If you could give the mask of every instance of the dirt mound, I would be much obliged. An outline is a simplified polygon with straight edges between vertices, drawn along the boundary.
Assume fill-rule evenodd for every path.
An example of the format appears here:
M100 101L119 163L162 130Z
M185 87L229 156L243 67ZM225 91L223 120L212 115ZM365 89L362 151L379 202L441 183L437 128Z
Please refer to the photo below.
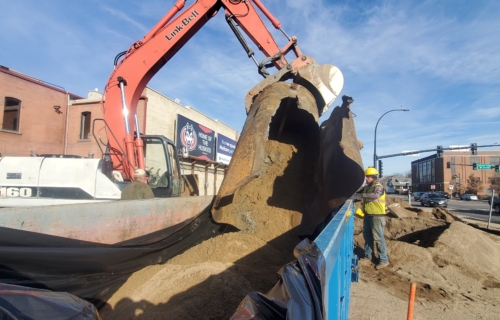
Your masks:
M411 218L396 218L386 217L385 235L386 239L401 241L425 247L431 246L439 236L448 226L445 220L437 219L433 219L434 215L432 219L419 217ZM363 219L355 219L355 246L362 248L364 247L364 239L362 233L363 223Z
M442 219L448 222L460 221L460 219L451 214L447 211L443 209L439 208L436 207L435 209L434 207L432 213L436 219Z
M410 205L402 199L401 198L397 198L389 196L387 196L386 199L386 206L389 206L395 203L399 204L400 206L405 208L410 207L412 206Z
M447 299L464 301L472 299L489 303L499 302L494 296L488 294L488 290L498 290L500 281L497 268L500 262L500 246L496 243L486 234L462 223L454 222L447 228L434 228L433 232L425 231L421 240L425 240L429 246L422 246L422 242L414 243L403 241L399 238L395 241L388 241L391 263L390 269L382 270L383 279L387 279L381 283L390 289L408 293L408 282L416 282L421 284L418 299ZM380 274L372 272L366 272L371 276L379 278Z
M208 240L175 257L165 264L147 267L133 274L123 286L109 299L108 304L101 312L104 319L227 319L232 315L245 295L253 291L267 292L277 281L277 271L285 264L293 260L293 249L300 240L294 228L300 221L306 175L304 145L300 138L288 136L284 139L295 143L281 143L269 140L266 145L266 155L263 174L239 190L234 195L232 209L236 214L245 215L250 223L248 229L233 233L228 233Z
M387 218L385 234L390 262L389 267L376 271L372 262L364 260L360 262L361 283L353 285L352 295L360 299L353 301L350 317L358 319L372 319L367 313L359 311L356 306L366 309L384 308L383 302L392 310L400 309L397 318L404 317L410 283L417 283L416 306L415 316L420 314L419 318L496 319L500 293L500 276L497 269L500 264L500 245L497 237L483 232L458 221L460 220L446 210L436 208L431 212L421 211L417 218ZM356 226L355 243L362 248L364 242L361 232L362 221L358 219ZM383 296L383 292L388 292L393 297L374 299L372 295Z

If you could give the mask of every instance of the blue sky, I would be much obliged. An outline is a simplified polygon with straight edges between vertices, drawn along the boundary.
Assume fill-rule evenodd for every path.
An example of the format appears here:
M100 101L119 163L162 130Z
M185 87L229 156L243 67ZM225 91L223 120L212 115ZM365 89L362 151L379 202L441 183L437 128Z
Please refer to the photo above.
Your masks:
M453 145L500 143L500 1L441 0L435 1L269 0L261 0L280 21L288 35L297 35L302 52L314 57L319 63L335 64L344 73L345 86L340 95L352 96L358 137L365 145L362 154L365 166L372 164L374 127L379 117L388 110L404 107L411 112L390 112L380 122L377 132L377 153L381 155ZM0 0L0 64L15 70L63 87L73 93L86 97L87 91L97 88L101 93L113 66L114 57L136 40L141 39L172 6L176 0L131 1L59 0ZM148 83L154 89L229 125L240 131L245 120L244 98L248 90L262 79L225 22L221 11ZM397 157L384 160L384 174L410 171L410 163L416 157ZM286 42L285 38L269 24L271 31L281 48ZM259 51L257 59L263 58ZM195 1L188 0L187 6Z

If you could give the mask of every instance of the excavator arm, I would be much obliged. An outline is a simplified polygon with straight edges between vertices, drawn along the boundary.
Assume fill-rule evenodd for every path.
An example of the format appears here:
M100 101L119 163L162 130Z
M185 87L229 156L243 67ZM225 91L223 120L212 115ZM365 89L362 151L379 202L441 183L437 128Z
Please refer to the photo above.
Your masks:
M221 10L225 11L226 20L249 56L258 65L258 72L266 78L254 86L245 97L245 107L248 115L230 164L212 207L212 216L216 222L230 224L242 230L250 228L253 224L251 214L259 208L248 207L254 203L274 204L279 207L291 208L290 199L303 199L294 205L295 210L303 213L302 226L303 234L311 234L318 223L323 220L332 209L343 203L359 188L363 180L363 167L350 106L352 99L344 97L342 106L335 108L328 120L319 125L319 119L338 95L343 85L343 74L333 65L319 65L310 57L301 53L295 37L289 37L281 28L281 24L267 10L259 0L199 0L184 10L185 0L178 0L173 7L141 41L136 41L123 55L107 82L103 104L105 119L115 138L108 139L114 169L121 171L126 180L133 180L134 168L145 168L144 150L136 115L137 104L148 82L180 49L200 29ZM303 160L290 160L284 174L293 177L309 172L296 187L273 175L281 161L272 161L275 143L295 143L299 154L308 154ZM289 42L281 50L256 11L256 7L270 20L274 27L282 31ZM256 60L253 52L238 29L241 28L266 57L260 63ZM256 197L259 201L247 201L254 190L262 191L260 183L268 184L273 182L277 185ZM288 196L285 201L277 200L283 189L300 191L297 196ZM295 58L288 63L285 57L292 50ZM272 65L279 70L271 75L266 69Z
M110 148L115 151L111 154L114 167L121 171L126 180L133 180L133 172L135 168L144 168L143 142L139 135L135 137L134 132L140 132L135 120L137 105L148 82L191 38L201 28L222 9L226 12L226 19L249 55L258 64L261 74L268 76L265 66L271 64L278 69L286 68L287 73L311 63L311 59L302 55L297 45L295 37L289 37L284 33L278 20L274 18L259 0L198 0L192 5L181 12L185 4L186 0L178 0L173 7L141 41L137 41L126 51L109 78L105 88L105 94L103 98L103 108L105 120L116 139L109 139ZM288 43L284 48L280 49L254 7L254 3L258 7L277 29L281 30L288 39ZM238 25L267 57L261 64L256 61L253 52L246 44L245 40L237 30ZM295 53L295 60L289 65L284 56L291 50ZM283 75L279 77L269 81L278 81ZM255 94L259 91L256 87Z

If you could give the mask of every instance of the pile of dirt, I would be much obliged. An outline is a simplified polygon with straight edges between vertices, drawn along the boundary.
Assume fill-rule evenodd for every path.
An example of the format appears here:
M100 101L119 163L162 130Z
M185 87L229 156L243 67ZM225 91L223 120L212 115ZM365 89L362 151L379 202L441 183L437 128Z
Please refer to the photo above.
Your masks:
M133 274L128 280L110 299L107 306L100 311L103 319L225 319L232 315L245 295L253 291L266 292L276 283L278 270L285 264L294 259L292 252L299 240L294 227L299 220L306 177L303 168L303 145L268 141L266 148L267 155L263 175L240 190L233 199L234 209L240 214L248 213L250 224L248 229L212 238L174 258L165 264L147 267ZM431 212L411 207L400 201L389 198L388 203L398 203L405 210L417 213L417 217L399 218L387 217L386 234L390 266L376 271L374 261L360 260L360 282L351 284L350 319L400 319L405 317L410 283L418 284L414 319L497 319L500 296L500 276L497 269L500 264L500 238L464 224L451 213L442 209L435 209ZM361 219L356 218L354 239L359 253L364 246Z
M442 318L473 319L496 319L500 295L500 276L497 269L500 264L500 245L498 237L469 226L459 221L454 215L443 209L436 209L426 214L422 212L416 218L387 218L385 234L390 262L390 266L380 270L374 269L374 261L360 260L360 283L352 285L350 317L356 319L382 319L403 318L406 314L407 302L410 283L417 283L415 319L437 319ZM355 244L361 248L365 245L362 235L362 220L357 219L356 225ZM373 315L376 310L380 312L378 317Z
M288 137L288 144L269 140L266 145L266 155L263 175L237 191L233 199L232 210L238 214L246 214L250 223L248 229L237 232L224 234L208 240L175 257L163 265L149 266L133 274L128 280L108 301L108 305L100 311L103 319L227 319L232 315L245 295L252 291L267 292L277 281L277 271L284 265L294 259L293 248L300 242L295 227L300 221L306 174L304 169L304 143L298 137Z
M389 206L395 203L399 204L402 207L407 208L411 208L413 207L403 200L404 199L388 196L387 196L386 199L386 206Z

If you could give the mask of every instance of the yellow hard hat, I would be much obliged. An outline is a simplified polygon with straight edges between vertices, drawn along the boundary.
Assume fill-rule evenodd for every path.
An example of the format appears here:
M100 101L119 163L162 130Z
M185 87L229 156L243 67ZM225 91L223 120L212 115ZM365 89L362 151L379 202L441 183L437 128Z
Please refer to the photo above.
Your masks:
M361 209L357 208L359 209L356 209L355 214L356 215L360 217L364 217L364 213Z
M368 167L365 171L365 175L367 176L370 175L379 175L379 173L376 168L372 167Z

